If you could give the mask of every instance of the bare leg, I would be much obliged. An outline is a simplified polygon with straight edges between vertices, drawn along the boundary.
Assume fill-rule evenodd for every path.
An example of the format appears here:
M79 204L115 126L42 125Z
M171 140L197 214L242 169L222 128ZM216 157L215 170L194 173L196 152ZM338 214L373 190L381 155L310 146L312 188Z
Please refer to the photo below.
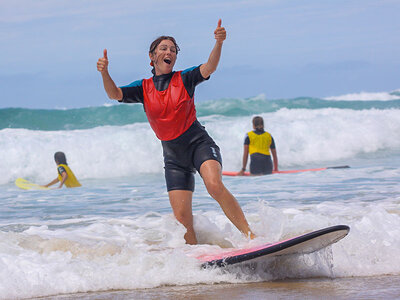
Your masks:
M233 195L227 190L222 181L221 169L221 165L217 161L213 160L207 160L201 165L200 169L200 173L202 177L208 192L219 204L227 217L242 233L251 238L254 238L255 236L251 231L243 212L239 204Z
M185 190L173 190L168 193L169 195L170 203L173 210L175 216L177 220L185 226L187 230L187 232L184 237L187 244L197 244L197 241L193 226L192 201L192 196L193 192Z

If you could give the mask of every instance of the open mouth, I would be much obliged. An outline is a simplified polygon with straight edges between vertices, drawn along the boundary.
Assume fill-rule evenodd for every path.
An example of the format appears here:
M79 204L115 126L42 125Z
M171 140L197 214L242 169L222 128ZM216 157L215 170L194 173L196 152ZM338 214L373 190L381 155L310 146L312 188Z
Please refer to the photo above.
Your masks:
M171 64L172 61L169 59L164 59L164 62L168 64Z

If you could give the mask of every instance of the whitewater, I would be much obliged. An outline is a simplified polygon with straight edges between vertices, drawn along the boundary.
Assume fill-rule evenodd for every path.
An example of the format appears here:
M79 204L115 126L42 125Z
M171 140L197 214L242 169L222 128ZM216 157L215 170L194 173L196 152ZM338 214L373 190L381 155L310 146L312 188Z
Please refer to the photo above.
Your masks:
M251 118L257 114L264 118L266 130L272 134L276 143L280 170L316 168L349 164L350 169L330 169L325 171L252 177L226 177L223 182L239 201L258 239L250 242L228 221L219 207L208 195L198 173L193 203L195 229L200 245L186 246L183 237L185 230L173 217L164 182L162 148L147 122L142 106L121 104L63 110L39 110L19 108L0 108L0 299L28 298L103 291L152 289L166 287L265 282L284 279L331 278L352 278L390 276L397 279L400 274L400 185L400 91L384 93L363 93L328 97L324 99L302 97L293 99L267 99L264 95L247 99L221 99L196 104L198 118L221 149L224 171L240 170L245 133L251 130ZM312 254L278 259L269 267L244 272L239 268L227 272L217 269L203 270L193 256L211 252L221 248L245 247L250 244L272 242L336 224L350 225L351 231L346 238L328 248ZM21 177L40 184L48 183L57 176L53 155L58 151L64 151L69 165L83 186L79 188L44 191L23 191L14 186L15 179Z

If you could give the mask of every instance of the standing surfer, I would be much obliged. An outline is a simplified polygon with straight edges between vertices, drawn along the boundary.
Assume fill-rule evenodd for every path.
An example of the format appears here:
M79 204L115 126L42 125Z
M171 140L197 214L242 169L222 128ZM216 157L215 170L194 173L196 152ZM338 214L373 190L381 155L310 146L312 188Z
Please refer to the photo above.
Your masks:
M219 20L218 25L214 32L216 42L206 63L178 72L173 71L179 48L174 38L169 36L160 36L150 45L149 56L151 62L153 77L136 81L126 86L117 87L108 71L108 58L106 48L97 63L97 69L101 73L105 90L109 98L126 103L142 103L150 124L157 137L161 140L163 151L166 183L170 201L174 214L178 221L186 227L187 231L184 237L188 244L196 244L197 241L193 226L192 199L194 188L194 174L196 169L201 176L209 194L217 201L230 221L245 235L254 238L253 234L238 202L223 184L221 175L222 165L220 150L203 126L197 120L194 102L194 93L196 85L209 79L210 75L216 70L220 59L223 42L226 38L226 31Z

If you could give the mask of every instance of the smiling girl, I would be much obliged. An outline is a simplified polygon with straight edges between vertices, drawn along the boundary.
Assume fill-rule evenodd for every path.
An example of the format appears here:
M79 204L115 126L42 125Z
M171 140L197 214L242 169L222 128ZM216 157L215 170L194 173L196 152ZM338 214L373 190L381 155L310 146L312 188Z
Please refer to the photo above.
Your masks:
M136 81L126 86L117 87L108 72L108 64L107 49L97 63L97 69L101 73L105 90L110 99L114 99L125 103L142 103L149 122L156 135L161 141L163 149L166 183L170 201L174 214L178 221L186 227L187 231L184 237L188 244L196 244L197 241L193 226L192 199L194 188L194 174L196 170L200 173L208 192L219 204L230 221L245 235L254 238L241 208L234 196L224 186L221 175L222 165L220 150L203 126L197 121L194 99L195 86L208 79L216 69L220 59L223 42L226 38L226 31L219 20L218 25L214 33L216 41L207 62L198 66L176 72L172 71L176 61L179 48L174 38L169 36L161 36L150 45L149 56L151 62L153 77Z

